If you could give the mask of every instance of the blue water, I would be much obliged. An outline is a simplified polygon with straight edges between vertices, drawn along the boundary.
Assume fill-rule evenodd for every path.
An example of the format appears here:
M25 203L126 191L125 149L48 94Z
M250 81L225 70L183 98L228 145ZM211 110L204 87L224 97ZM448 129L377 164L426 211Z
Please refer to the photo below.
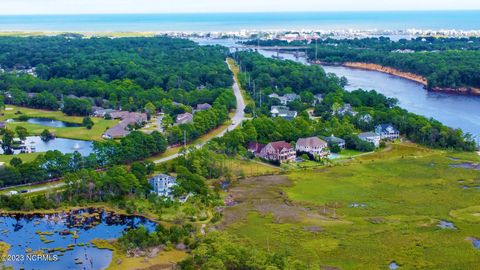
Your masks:
M12 31L16 30L33 31L228 31L251 30L277 30L286 29L293 30L310 29L327 30L356 29L360 30L375 29L385 30L426 29L438 30L443 29L480 30L480 11L399 11L391 12L318 12L266 13L226 13L204 14L128 14L106 15L22 15L0 16L0 31Z
M104 269L109 265L112 259L112 251L96 248L89 243L94 239L112 239L120 237L125 230L142 225L150 231L155 229L156 223L141 217L129 217L103 211L98 212L93 209L86 209L71 212L46 215L24 215L0 216L0 241L10 244L9 254L23 256L15 260L7 261L3 263L16 269L47 269L51 270L86 269ZM57 260L51 262L45 261L35 261L27 260L27 254L31 254L31 251L40 251L52 257L56 256ZM40 240L40 235L36 232L45 232L52 233L52 235L44 235L46 239L54 242L46 243ZM97 212L99 216L81 219L82 213L91 213ZM64 230L71 232L75 231L78 238L74 238L72 234L62 235ZM56 248L66 249L70 244L73 248L64 252L52 250ZM83 263L76 264L76 260Z

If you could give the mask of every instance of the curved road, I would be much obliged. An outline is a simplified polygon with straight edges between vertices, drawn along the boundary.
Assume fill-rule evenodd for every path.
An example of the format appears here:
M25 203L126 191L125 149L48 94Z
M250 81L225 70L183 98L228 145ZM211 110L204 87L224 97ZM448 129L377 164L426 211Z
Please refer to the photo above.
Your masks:
M244 111L245 107L245 101L240 90L239 83L234 75L233 77L234 81L232 88L234 92L236 99L237 104L235 113L233 117L231 118L232 124L220 132L220 133L213 137L214 138L222 137L226 132L231 131L238 127L245 119L245 115ZM154 163L162 163L176 158L181 155L178 153L171 155L154 161ZM200 148L206 144L210 139L197 145L196 144L195 148ZM233 72L232 68L227 61L228 68Z

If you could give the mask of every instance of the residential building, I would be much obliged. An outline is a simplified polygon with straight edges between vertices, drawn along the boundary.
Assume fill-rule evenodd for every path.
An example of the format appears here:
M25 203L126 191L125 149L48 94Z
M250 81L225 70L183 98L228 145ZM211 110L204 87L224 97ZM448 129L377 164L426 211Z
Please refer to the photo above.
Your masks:
M152 192L157 194L158 196L162 196L169 197L173 199L172 193L172 189L176 184L176 178L165 174L158 174L149 179L149 181L148 181L152 188Z
M295 160L296 158L296 152L294 148L288 143L284 141L279 141L277 142L271 142L261 149L259 156L262 158L273 161L277 161L281 163L291 162Z
M294 93L288 93L290 94L285 94L284 97L286 98L287 102L288 103L292 102L296 100L300 99L300 96Z
M390 140L394 140L399 138L400 137L400 133L392 124L388 123L387 124L383 124L376 126L375 131L376 134L380 135L381 139Z
M312 105L315 105L321 103L323 100L323 95L319 94L315 94L317 95L314 95L314 104Z
M120 123L105 131L102 136L102 137L106 139L112 139L121 138L127 136L130 132L127 128L127 126L121 123Z
M196 107L196 111L200 111L207 110L213 107L211 105L207 103L202 103L204 104L197 104Z
M101 107L92 107L92 115L95 117L100 117L104 118L108 113L110 115L116 111L112 109L105 109Z
M350 115L354 116L358 113L354 111L351 105L351 104L346 103L341 107L333 111L333 114L336 115L341 116Z
M329 153L328 146L327 142L326 142L322 140L317 137L311 137L307 138L300 138L297 142L295 148L297 152L303 152L308 153L314 156L324 157L328 155Z
M294 93L285 94L284 96L279 96L278 94L274 93L267 96L270 98L275 98L279 100L282 105L286 105L291 102L296 101L294 100L300 99L300 96Z
M291 120L298 116L296 111L291 111L288 107L284 106L272 106L270 112L272 117L281 117L287 120Z
M373 132L366 132L358 135L358 136L361 140L373 143L376 146L374 147L379 147L381 138L380 135L377 134Z
M184 124L193 122L193 115L190 113L187 112L182 114L177 115L176 120L176 124Z
M330 137L326 137L324 138L327 143L329 147L333 147L334 145L338 145L341 149L345 149L345 140L344 140L340 138L336 137L332 134Z
M106 131L102 136L103 138L110 139L120 138L126 136L130 133L129 126L136 125L143 125L147 120L147 114L143 113L132 112L120 111L112 111L110 114L113 119L121 119L121 122Z
M360 115L360 120L366 123L370 123L373 119L371 115L369 114L365 114L361 116Z
M261 151L265 146L265 145L255 142L250 142L247 147L248 151L254 154L255 155L259 155Z

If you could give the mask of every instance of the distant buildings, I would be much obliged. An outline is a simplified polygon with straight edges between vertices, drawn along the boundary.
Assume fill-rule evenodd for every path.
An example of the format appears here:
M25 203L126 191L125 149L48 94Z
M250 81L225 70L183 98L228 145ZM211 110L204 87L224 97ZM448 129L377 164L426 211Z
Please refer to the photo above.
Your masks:
M281 117L287 120L291 120L298 116L296 111L291 111L288 107L284 106L272 106L270 112L272 117Z
M161 196L173 198L172 193L172 189L176 184L176 178L165 174L158 174L149 179L149 181L148 181L152 188L152 192L156 193L159 196Z
M177 115L176 120L176 124L180 125L181 124L185 124L193 122L193 115L190 113L187 112L182 114Z
M379 135L382 140L394 140L399 138L400 137L400 133L392 124L388 123L389 124L383 124L376 126L375 131L375 133Z
M376 146L374 147L379 147L381 139L380 135L377 134L372 132L366 132L358 135L358 136L361 140L369 142L374 144Z
M332 134L330 137L326 137L324 138L327 143L329 147L334 147L332 146L338 145L341 149L345 149L345 140L344 140L340 138L336 137Z
M329 154L327 141L326 142L322 140L317 137L310 137L308 138L302 138L298 139L298 140L295 147L296 151L308 153L314 156L323 157L327 156Z
M267 96L270 98L275 98L279 100L282 105L287 105L287 104L296 100L300 99L300 96L294 93L285 94L284 96L279 96L278 94L274 93Z

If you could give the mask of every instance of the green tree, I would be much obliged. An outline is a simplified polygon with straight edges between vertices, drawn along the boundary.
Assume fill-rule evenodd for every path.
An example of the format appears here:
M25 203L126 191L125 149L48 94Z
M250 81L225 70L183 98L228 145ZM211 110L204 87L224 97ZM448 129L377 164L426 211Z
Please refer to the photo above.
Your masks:
M94 122L92 120L89 116L87 116L83 118L82 125L84 126L88 129L92 129L93 125L94 127Z
M17 157L13 157L10 161L10 165L14 167L16 167L20 166L23 162L21 158Z
M20 140L26 140L26 138L28 135L28 131L25 127L21 126L16 126L15 131L17 135Z

